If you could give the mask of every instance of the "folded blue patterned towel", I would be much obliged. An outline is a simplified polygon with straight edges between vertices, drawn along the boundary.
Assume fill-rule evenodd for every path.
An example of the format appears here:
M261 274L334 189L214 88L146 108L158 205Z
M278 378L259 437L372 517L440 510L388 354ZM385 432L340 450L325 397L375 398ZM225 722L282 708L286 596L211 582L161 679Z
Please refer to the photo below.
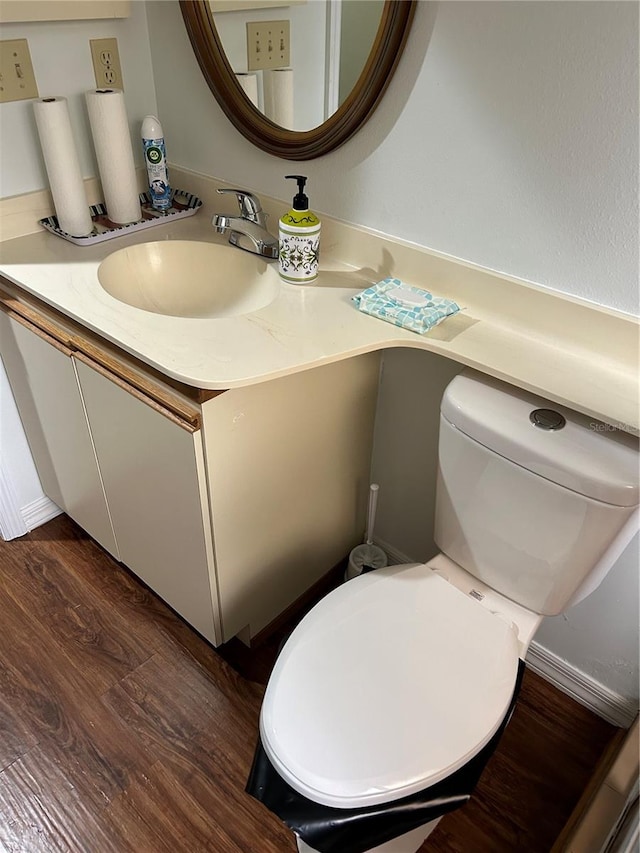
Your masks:
M394 324L421 334L425 333L449 316L458 312L460 308L455 302L441 297L435 297L429 292L409 285L396 278L386 278L353 297L353 301L357 304L359 310Z

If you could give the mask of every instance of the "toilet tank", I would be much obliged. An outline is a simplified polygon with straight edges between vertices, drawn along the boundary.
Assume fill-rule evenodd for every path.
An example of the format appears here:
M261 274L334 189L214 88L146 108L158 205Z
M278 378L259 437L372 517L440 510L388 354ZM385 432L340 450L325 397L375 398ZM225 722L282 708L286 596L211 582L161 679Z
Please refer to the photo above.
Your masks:
M554 615L564 611L638 505L638 439L600 422L473 371L465 371L454 379L446 389L441 406L435 533L436 544L448 557L495 590L539 614Z

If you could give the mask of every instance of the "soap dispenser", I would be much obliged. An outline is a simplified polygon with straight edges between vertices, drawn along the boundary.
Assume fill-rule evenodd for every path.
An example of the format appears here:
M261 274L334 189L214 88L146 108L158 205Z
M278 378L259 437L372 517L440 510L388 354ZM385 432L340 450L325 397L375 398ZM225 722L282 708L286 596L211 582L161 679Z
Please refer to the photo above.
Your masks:
M309 208L309 200L304 191L307 177L299 175L290 175L285 178L296 180L298 185L298 193L294 196L292 208L279 219L279 271L281 277L284 281L295 284L308 283L317 279L321 224L319 219Z

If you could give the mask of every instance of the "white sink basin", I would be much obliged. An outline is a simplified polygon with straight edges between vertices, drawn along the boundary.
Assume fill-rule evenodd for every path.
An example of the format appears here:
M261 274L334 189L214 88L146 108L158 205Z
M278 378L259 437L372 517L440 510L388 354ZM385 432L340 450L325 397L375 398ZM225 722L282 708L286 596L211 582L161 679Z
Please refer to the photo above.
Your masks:
M98 279L104 290L115 298L134 307L155 313L178 317L201 318L222 318L250 313L268 305L277 295L280 281L276 264L270 264L259 257L230 246L204 242L186 241L162 241L136 245L116 251L105 259L98 268Z

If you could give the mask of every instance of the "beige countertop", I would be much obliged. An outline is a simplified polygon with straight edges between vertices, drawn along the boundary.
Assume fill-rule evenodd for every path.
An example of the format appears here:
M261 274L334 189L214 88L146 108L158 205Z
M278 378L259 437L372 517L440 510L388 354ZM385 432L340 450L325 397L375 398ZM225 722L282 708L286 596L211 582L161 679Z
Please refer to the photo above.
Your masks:
M100 262L112 252L137 243L160 240L226 241L210 225L212 210L232 210L229 199L214 196L215 181L183 172L180 184L199 194L206 204L195 216L92 246L78 247L42 230L0 243L0 273L23 289L174 379L202 389L226 389L261 382L374 350L396 347L417 347L448 357L632 432L638 432L638 323L634 318L501 275L360 228L324 219L320 277L312 286L281 285L274 302L251 314L227 318L205 319L169 317L131 307L110 296L99 284L97 273ZM351 296L388 274L455 300L464 310L422 336L358 312ZM266 210L277 210L275 201L262 199Z

